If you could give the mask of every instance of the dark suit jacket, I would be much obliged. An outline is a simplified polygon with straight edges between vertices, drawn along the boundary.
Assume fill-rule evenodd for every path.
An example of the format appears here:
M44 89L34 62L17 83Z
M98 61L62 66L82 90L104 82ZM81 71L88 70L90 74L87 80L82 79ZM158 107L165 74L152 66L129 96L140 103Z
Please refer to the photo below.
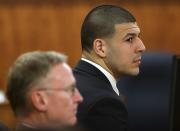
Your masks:
M10 131L10 130L7 126L0 122L0 131Z
M92 65L86 62L81 60L73 70L77 83L77 87L82 95L84 99L84 101L79 105L77 117L78 117L78 122L80 126L82 126L87 129L95 131L126 131L127 129L127 115L128 117L127 111L125 105L121 100L119 96L114 92L111 85L109 81L106 77L102 72Z
M18 124L16 128L16 131L84 131L82 129L74 127L70 127L58 128L52 128L54 127L50 128L42 128L44 127L40 128L32 128L22 124Z
M16 131L38 131L40 129L32 128L30 127L22 124L18 124L16 127Z

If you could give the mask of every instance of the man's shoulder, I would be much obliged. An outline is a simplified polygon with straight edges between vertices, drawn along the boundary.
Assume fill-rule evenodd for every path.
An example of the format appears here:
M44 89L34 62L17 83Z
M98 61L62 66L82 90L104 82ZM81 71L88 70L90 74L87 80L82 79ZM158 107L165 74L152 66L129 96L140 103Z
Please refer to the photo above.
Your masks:
M80 60L74 69L73 67L73 73L76 78L90 78L94 79L92 78L96 78L99 79L97 78L104 80L106 79L106 76L96 67L92 65L87 62L81 60L81 62Z
M79 124L84 126L84 127L92 129L96 128L100 130L101 129L105 130L113 129L120 129L125 127L123 126L127 124L122 124L127 122L127 117L128 115L126 107L123 103L123 102L116 98L116 97L106 96L108 97L104 97L93 102L85 112L84 115L82 112L83 112L81 108L81 112L79 112L78 116L79 120Z
M10 129L4 124L0 122L0 131L10 131Z
M116 96L108 95L110 96L105 96L100 99L97 99L95 103L94 101L94 104L91 105L90 110L94 108L99 108L99 107L103 109L107 108L111 109L109 108L114 108L119 109L117 108L123 109L124 108L125 109L126 108L125 105L119 97L114 97Z
M84 97L85 101L82 102L84 103L81 103L79 107L79 111L84 114L86 112L87 114L90 110L98 108L102 106L102 107L106 108L106 107L110 108L114 108L118 109L119 108L123 108L121 107L125 108L125 106L123 102L121 100L119 96L117 96L114 92L114 94L110 92L101 90L97 91L94 90L94 92L90 92L86 93L83 97Z

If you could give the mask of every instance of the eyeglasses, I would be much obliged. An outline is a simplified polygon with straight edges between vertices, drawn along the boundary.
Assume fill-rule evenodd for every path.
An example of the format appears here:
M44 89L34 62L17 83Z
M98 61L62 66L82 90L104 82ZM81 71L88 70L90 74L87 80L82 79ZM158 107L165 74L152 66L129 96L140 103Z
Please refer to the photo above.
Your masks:
M64 91L70 94L71 97L73 97L75 93L75 92L77 89L75 85L71 85L73 86L69 86L68 88L61 89L63 88L38 88L38 90L52 91Z

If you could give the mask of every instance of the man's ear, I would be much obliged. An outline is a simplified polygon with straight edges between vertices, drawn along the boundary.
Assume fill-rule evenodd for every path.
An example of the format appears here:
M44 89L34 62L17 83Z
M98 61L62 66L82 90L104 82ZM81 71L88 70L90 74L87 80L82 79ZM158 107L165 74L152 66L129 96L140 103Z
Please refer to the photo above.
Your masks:
M98 56L102 57L102 58L106 56L105 52L106 48L105 41L101 39L95 39L93 43L93 47L95 52Z
M48 102L46 97L47 97L45 93L41 91L33 91L31 94L31 98L32 104L36 110L41 111L46 111L47 110Z

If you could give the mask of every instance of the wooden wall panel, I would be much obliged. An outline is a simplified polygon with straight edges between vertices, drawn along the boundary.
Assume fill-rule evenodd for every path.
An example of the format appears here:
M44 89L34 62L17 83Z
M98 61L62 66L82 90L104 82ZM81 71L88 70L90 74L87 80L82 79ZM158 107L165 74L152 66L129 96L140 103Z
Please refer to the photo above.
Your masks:
M0 88L5 89L5 82L8 68L13 62L21 53L33 50L54 50L63 52L69 56L69 62L71 66L74 66L80 56L81 51L80 40L80 28L84 17L87 12L93 7L100 4L108 3L123 6L132 12L136 17L142 32L141 36L148 50L155 50L166 51L178 54L180 51L179 39L178 39L180 32L180 4L172 2L164 3L159 2L155 3L146 3L141 1L137 3L131 1L130 3L117 1L115 0L110 2L108 1L103 2L87 1L79 1L70 3L62 2L58 4L36 4L35 2L23 4L8 4L8 3L0 5L0 46L1 44L0 53Z
M82 17L77 17L83 13L80 12L84 9L74 6L70 7L62 6L50 6L46 5L41 7L42 6L38 6L19 5L11 7L0 7L0 26L1 30L0 37L0 42L1 46L0 53L0 73L1 87L5 88L5 78L7 74L7 70L14 61L21 53L33 50L54 50L63 52L69 56L69 62L72 66L77 60L80 55L81 50L80 45L80 26Z
M69 62L71 66L74 66L80 56L81 51L80 40L80 28L84 17L87 12L93 7L103 3L114 4L125 7L133 13L137 18L138 23L141 28L141 35L142 39L148 50L155 50L166 51L178 54L180 51L180 47L178 38L180 33L180 4L176 2L168 2L164 3L160 2L155 3L143 2L122 2L114 0L115 1L101 1L97 2L93 1L85 1L77 0L77 4L76 2L63 2L48 4L50 3L40 4L36 4L35 2L22 4L17 2L17 4L8 3L4 4L0 1L0 46L1 44L0 53L0 88L5 89L5 80L7 75L7 71L9 67L13 62L21 53L33 50L54 50L63 52L69 56Z
M14 131L14 130L16 126L16 120L12 111L9 105L10 104L4 103L2 104L0 104L0 122L4 124Z

